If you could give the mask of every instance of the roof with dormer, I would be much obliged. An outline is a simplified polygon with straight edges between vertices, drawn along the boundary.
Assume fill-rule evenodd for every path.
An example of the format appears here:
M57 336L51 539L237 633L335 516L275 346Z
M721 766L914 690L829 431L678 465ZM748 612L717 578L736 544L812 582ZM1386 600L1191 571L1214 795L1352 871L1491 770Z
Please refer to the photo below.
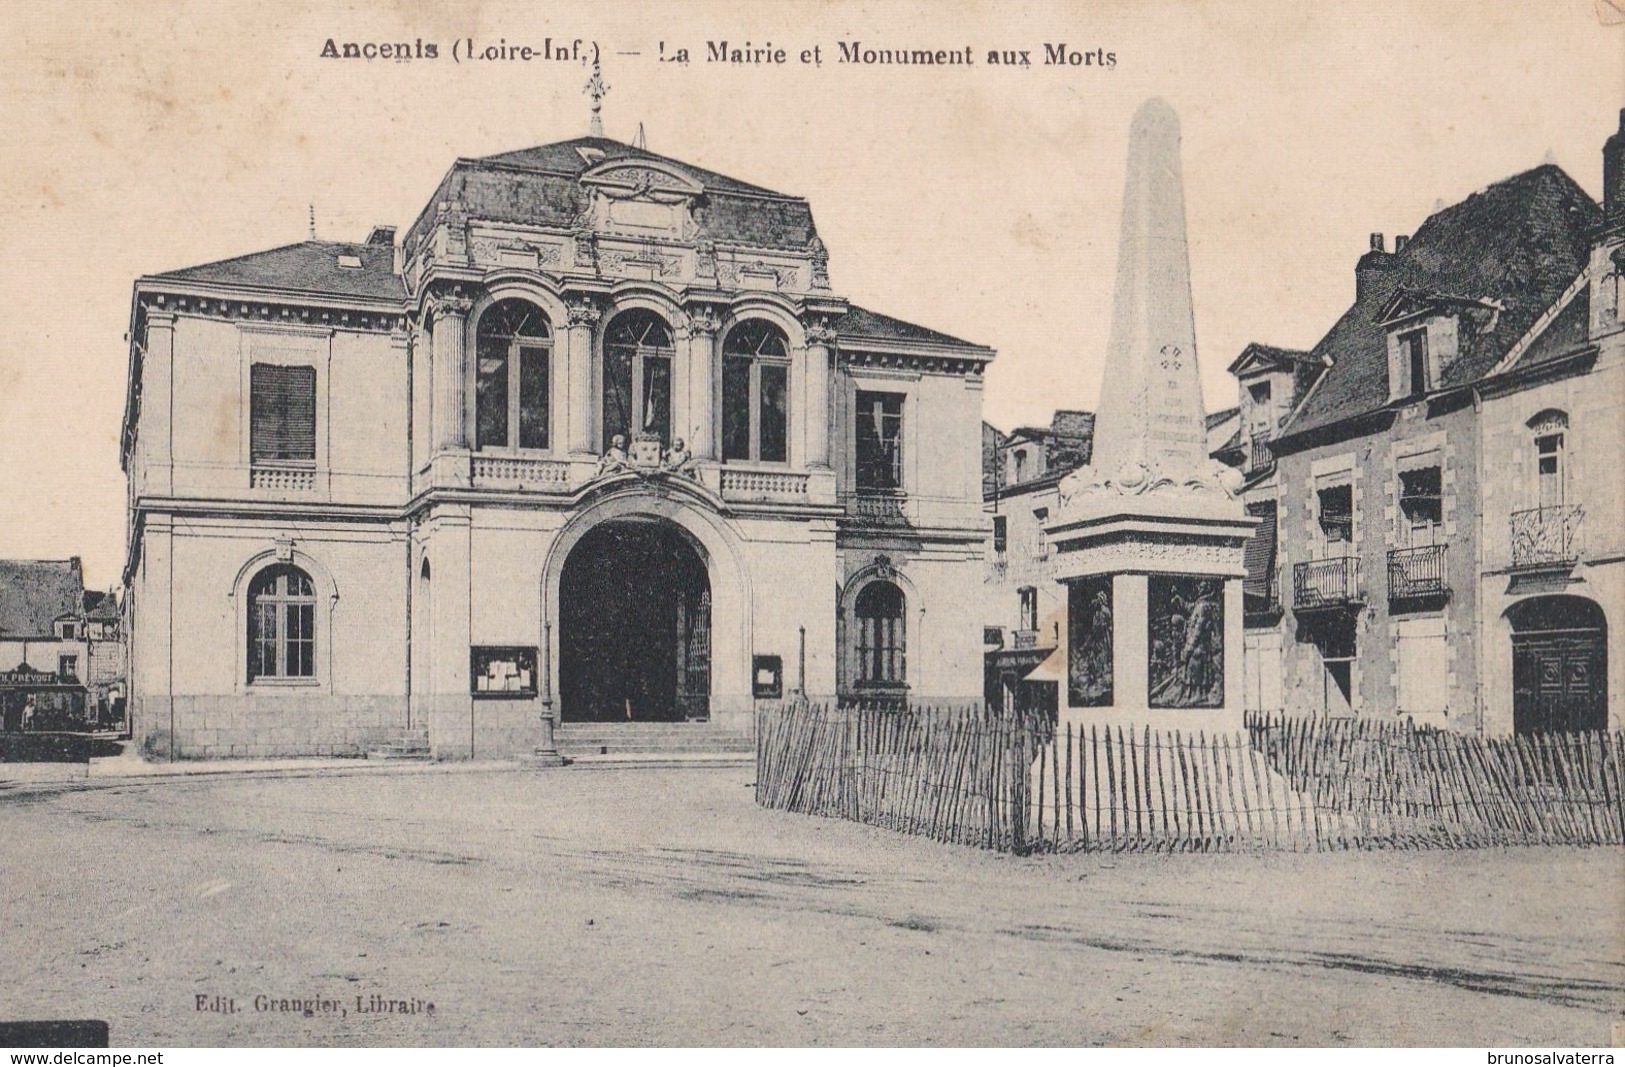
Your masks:
M310 240L142 278L143 283L176 283L297 295L354 298L398 304L406 298L402 277L394 271L394 253L392 245Z
M1438 388L1449 389L1477 381L1490 372L1568 287L1586 265L1591 239L1601 221L1601 209L1561 168L1549 163L1501 181L1431 215L1400 252L1382 253L1373 263L1359 297L1311 351L1311 357L1330 364L1296 409L1277 439L1310 433L1389 406L1386 319L1402 289L1499 308L1490 328L1464 333L1461 355L1443 371Z
M77 557L66 560L0 560L0 637L47 637L53 635L53 624L57 619L79 617L83 610L82 600L84 592L81 564Z

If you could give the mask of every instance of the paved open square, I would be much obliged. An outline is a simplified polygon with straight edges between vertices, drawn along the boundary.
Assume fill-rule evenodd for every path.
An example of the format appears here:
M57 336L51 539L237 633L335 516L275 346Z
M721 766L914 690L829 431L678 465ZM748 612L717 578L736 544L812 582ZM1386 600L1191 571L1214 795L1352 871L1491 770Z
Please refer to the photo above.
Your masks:
M98 788L29 784L0 795L0 922L6 948L3 1018L92 1017L109 1020L115 1045L439 1044L1601 1044L1625 1009L1625 918L1619 850L1224 855L1011 857L917 840L862 826L760 810L752 803L752 769L523 771L496 766L294 778L241 777L134 783Z

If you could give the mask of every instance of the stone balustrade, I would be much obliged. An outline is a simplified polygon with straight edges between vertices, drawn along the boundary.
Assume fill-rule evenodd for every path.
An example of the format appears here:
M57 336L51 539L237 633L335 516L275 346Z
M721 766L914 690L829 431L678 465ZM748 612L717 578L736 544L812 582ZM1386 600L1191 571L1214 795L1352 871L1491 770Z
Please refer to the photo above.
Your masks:
M316 472L309 468L299 468L256 466L250 468L250 487L254 489L280 491L307 492L315 490L316 480Z
M521 457L476 455L471 458L472 484L477 488L505 489L538 492L566 492L570 487L570 464L564 461Z
M722 497L727 501L803 502L808 498L810 477L804 473L788 471L741 469L724 467L720 471L720 489Z

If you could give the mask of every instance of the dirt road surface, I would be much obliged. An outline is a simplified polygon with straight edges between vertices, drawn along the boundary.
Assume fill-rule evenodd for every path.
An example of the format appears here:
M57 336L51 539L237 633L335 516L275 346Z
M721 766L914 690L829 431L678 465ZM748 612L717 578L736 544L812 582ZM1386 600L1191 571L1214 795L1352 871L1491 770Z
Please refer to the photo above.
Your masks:
M1284 855L1011 857L925 842L862 826L759 810L752 803L750 770L515 770L141 783L91 789L37 784L0 793L0 919L5 959L0 1018L105 1018L117 1045L728 1045L1243 1044L1600 1045L1625 1011L1625 854L1616 849ZM314 1012L257 1010L257 1000L317 1002ZM377 997L418 1011L359 1011Z

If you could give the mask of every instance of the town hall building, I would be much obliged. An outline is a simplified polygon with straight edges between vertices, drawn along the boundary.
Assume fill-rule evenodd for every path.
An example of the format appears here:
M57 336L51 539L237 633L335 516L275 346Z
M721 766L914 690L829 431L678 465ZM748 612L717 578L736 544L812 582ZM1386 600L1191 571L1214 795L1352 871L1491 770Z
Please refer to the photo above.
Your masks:
M981 621L976 606L985 542L978 433L988 348L859 307L837 293L808 202L596 135L455 163L409 228L377 227L361 244L315 240L139 279L134 286L123 458L131 507L126 573L132 731L149 753L166 758L362 753L406 739L445 759L528 754L543 742L547 719L605 730L658 722L747 736L756 702L776 699L973 701L982 695Z

